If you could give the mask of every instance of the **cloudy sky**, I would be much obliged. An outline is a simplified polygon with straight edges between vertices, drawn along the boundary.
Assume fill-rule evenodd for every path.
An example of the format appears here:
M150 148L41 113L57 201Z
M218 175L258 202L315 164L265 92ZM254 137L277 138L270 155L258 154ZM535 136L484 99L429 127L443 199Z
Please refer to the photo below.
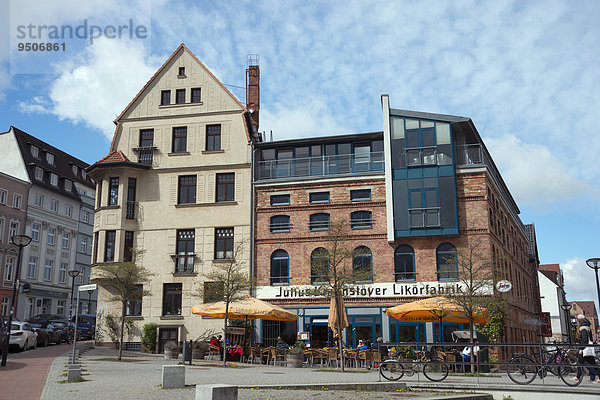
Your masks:
M92 164L106 154L114 128L112 121L179 44L184 42L240 100L244 101L246 55L260 55L261 79L261 130L273 133L275 139L293 138L382 130L380 95L387 92L393 108L458 115L472 118L522 211L521 218L526 223L535 223L541 263L560 263L566 275L568 299L575 300L596 299L593 271L585 265L585 258L600 257L600 191L597 183L600 178L599 90L600 74L600 2L580 1L297 1L194 1L140 0L131 2L66 0L56 1L13 0L0 3L0 131L14 125ZM90 45L66 41L72 51L39 58L27 65L36 67L36 75L15 67L20 56L13 26L20 21L37 24L81 24L85 19L103 26L146 16L150 26L147 40L98 39Z

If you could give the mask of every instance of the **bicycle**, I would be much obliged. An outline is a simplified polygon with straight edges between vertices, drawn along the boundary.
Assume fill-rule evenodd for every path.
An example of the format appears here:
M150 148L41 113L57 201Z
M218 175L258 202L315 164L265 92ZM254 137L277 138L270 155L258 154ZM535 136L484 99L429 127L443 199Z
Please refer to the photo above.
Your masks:
M572 379L577 373L579 366L577 366L577 357L566 351L556 347L532 353L532 357L524 355L513 356L507 366L507 372L508 376L513 382L521 385L525 385L531 383L537 375L542 379L546 377L549 372L559 377L567 386L578 386L581 382L581 380L576 381Z
M449 370L448 364L439 360L435 351L422 351L418 359L405 362L400 354L397 359L389 359L382 362L379 368L379 372L386 380L395 381L401 379L404 375L411 376L416 372L422 372L425 377L431 381L438 382L442 381L448 376Z

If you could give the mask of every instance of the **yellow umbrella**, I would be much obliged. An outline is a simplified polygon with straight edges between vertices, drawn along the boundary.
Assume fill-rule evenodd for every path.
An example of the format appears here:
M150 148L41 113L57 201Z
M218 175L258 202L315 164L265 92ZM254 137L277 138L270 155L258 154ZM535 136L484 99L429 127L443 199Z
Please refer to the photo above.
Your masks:
M281 321L296 321L299 316L280 307L255 298L248 295L243 300L234 301L229 304L228 315L228 319L257 319ZM225 302L221 302L201 304L192 307L192 313L197 315L208 316L216 318L225 318Z
M336 313L336 300L332 297L330 304L330 307L328 319L328 324L329 328L333 331L333 337L337 338L338 334L337 317L338 313ZM340 299L339 304L339 313L341 316L341 330L349 326L348 321L343 302L343 299Z

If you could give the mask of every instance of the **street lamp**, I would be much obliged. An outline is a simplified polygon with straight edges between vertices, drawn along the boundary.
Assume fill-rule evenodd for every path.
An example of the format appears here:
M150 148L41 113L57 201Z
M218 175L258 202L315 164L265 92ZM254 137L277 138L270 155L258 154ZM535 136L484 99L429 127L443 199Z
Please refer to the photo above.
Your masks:
M71 289L70 306L69 316L68 323L69 321L69 326L71 326L70 324L72 319L73 307L73 295L75 278L79 275L80 271L78 269L68 270L68 275L72 277L72 285Z
M595 270L596 285L597 291L598 301L598 305L600 308L600 285L598 275L598 271L600 268L600 258L591 258L586 261L586 262L589 267Z
M568 342L570 343L572 342L571 337L570 315L569 311L572 307L571 305L567 303L568 304L561 304L561 309L565 311L566 315L566 326L568 333Z
M88 314L91 314L90 310L91 308L91 295L93 294L94 290L89 290L87 291L89 296L88 297L88 309L87 307Z
M5 342L3 344L3 348L1 366L6 366L8 349L9 348L10 334L12 323L13 315L16 315L16 306L15 304L18 287L20 282L19 278L21 261L22 249L31 243L32 238L26 235L13 235L11 239L13 244L19 247L17 262L13 280L13 289L11 297L11 306L9 314L7 330Z

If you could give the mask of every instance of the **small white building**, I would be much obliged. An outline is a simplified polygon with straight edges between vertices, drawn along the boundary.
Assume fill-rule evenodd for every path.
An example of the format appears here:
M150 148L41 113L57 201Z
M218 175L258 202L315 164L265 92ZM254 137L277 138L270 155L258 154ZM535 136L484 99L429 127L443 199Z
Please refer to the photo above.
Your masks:
M546 339L558 341L568 341L569 337L568 331L569 327L568 313L561 308L561 305L568 304L565 299L564 282L564 278L561 270L558 264L539 265L538 275L542 312L550 313L552 332L552 337Z

